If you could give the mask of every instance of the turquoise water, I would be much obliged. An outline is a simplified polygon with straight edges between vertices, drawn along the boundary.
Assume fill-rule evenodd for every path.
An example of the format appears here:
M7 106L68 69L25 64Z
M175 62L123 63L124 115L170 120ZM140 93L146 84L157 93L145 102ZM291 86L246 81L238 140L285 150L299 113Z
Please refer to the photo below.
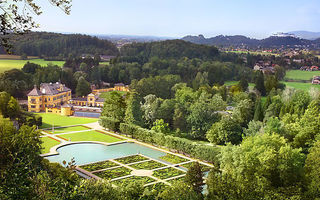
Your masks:
M76 165L81 165L90 163L95 162L127 156L140 153L147 156L158 160L162 156L166 155L166 153L144 146L134 143L124 143L113 145L108 146L100 144L88 143L81 143L79 144L74 144L61 147L57 149L58 155L51 156L45 157L51 162L57 162L62 164L64 160L68 162L74 157Z

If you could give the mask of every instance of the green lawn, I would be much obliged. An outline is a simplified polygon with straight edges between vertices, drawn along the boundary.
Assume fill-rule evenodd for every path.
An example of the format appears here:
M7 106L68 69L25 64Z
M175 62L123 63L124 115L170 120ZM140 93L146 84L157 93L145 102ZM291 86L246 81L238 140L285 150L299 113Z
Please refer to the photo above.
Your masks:
M42 137L39 139L43 142L42 145L43 149L41 151L42 155L44 153L49 153L51 147L55 146L61 143L59 143L59 142L55 140L48 137Z
M121 141L121 139L114 137L110 135L105 134L95 131L87 131L83 132L74 133L59 135L62 137L68 140L70 139L72 142L79 141L97 141L109 143Z
M320 89L320 85L314 85L310 83L293 82L292 82L280 82L283 83L288 87L291 87L296 89L301 90L307 91L312 87L319 89Z
M76 131L88 130L88 128L81 126L72 126L74 127L70 127L58 128L54 129L54 134L63 133L69 132ZM51 129L50 131L47 131L51 133L52 133Z
M99 97L101 98L105 98L110 95L110 92L103 92L105 93L101 93ZM126 91L113 91L119 93L121 95L123 95L127 93Z
M285 79L294 80L304 80L311 81L313 77L313 76L320 75L320 71L308 71L294 70L290 70L286 72L286 74Z
M51 128L53 124L55 126L53 127L69 126L73 125L77 125L95 122L99 120L95 118L89 118L75 117L71 117L63 116L55 114L49 113L37 113L38 116L39 114L42 118L42 126L39 128Z
M50 63L54 65L63 66L63 63L64 65L65 61L46 61L43 59L37 59L23 60L5 59L0 59L0 73L14 68L21 69L24 65L26 63L29 61L30 62L38 64L42 66L46 66Z

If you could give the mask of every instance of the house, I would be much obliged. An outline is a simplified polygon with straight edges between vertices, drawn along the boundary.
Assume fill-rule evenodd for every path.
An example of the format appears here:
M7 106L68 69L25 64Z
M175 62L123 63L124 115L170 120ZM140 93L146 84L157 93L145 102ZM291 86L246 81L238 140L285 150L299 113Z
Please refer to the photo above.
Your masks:
M129 86L122 83L116 83L113 88L109 88L97 89L92 90L93 95L94 94L97 94L105 92L116 91L124 91L128 92L129 90Z
M86 97L78 97L74 98L69 101L70 104L76 106L80 106L97 107L103 107L103 104L105 100L104 98L99 98L99 95L96 95L92 93L91 93Z
M37 88L37 86L34 86L33 90L30 91L27 96L28 96L28 111L31 112L42 112L46 111L47 108L51 109L54 108L59 108L63 105L67 103L71 98L71 89L67 88L65 85L60 83L61 82L57 82L55 83L41 83L40 85L40 89Z
M311 66L310 69L310 71L318 71L319 69L319 67L317 66Z

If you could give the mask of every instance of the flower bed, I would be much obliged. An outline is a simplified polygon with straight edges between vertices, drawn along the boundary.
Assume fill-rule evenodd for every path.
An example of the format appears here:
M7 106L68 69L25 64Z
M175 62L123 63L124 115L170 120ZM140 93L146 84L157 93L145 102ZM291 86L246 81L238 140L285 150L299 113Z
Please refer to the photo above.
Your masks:
M147 160L147 158L140 155L133 155L131 156L126 157L115 159L115 160L121 163L126 164L137 162L145 160Z
M175 164L176 164L189 161L188 159L182 158L182 157L171 154L168 154L159 158L161 159L168 162Z
M132 176L127 178L116 180L117 181L113 181L111 182L115 184L116 185L123 185L125 186L133 182L141 182L143 185L149 183L154 182L155 180L149 177L133 176Z
M115 163L110 161L101 161L103 162L98 162L90 164L80 166L80 168L81 168L88 171L94 171L102 169L104 169L117 166L119 165Z
M200 163L199 162L202 172L207 172L211 170L209 169L213 168L206 165L204 165ZM187 169L188 169L192 166L193 162L191 162L186 164L180 165L183 167Z
M162 169L161 170L157 170L153 172L153 176L161 179L165 179L173 177L180 175L185 174L183 171L176 169L172 167L168 168Z
M95 175L101 178L108 179L112 179L125 176L128 175L130 175L131 171L130 169L123 167L118 167L120 168L111 169L99 172L94 173L94 175Z
M129 166L134 168L137 169L141 169L150 170L166 166L166 165L163 164L155 161L153 160L148 161L144 162L131 165Z

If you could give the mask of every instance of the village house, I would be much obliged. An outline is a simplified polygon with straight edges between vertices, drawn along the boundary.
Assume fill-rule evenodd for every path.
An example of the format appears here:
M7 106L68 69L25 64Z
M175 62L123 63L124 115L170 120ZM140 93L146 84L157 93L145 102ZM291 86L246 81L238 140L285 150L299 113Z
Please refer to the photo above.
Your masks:
M312 84L320 84L320 76L314 76L312 80Z

